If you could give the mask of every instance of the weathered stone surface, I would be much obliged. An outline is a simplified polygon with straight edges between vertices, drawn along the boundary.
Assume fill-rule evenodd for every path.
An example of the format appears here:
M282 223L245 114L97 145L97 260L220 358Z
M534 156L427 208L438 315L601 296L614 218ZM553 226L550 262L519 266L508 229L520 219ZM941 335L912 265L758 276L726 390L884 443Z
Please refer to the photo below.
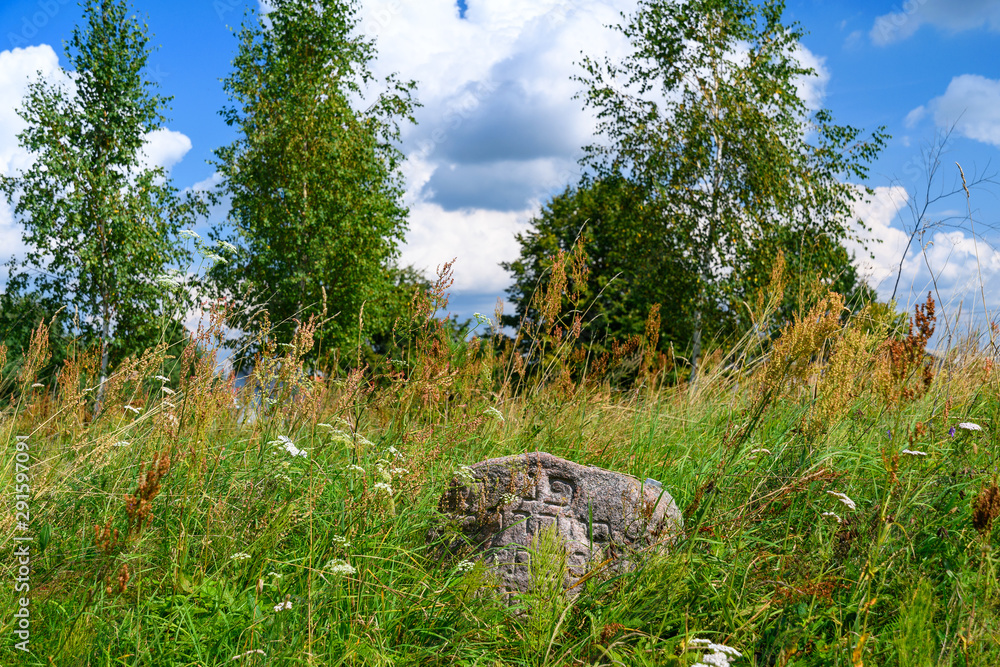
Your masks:
M665 545L681 528L682 518L671 496L654 480L640 481L634 477L591 466L584 466L542 452L487 460L470 466L454 479L439 503L439 510L453 520L462 534L447 546L453 552L470 547L488 563L495 565L505 588L510 591L526 591L532 586L529 568L531 539L545 527L555 526L565 545L568 571L563 582L565 588L572 588L595 566L602 563L613 571L622 567L636 550L652 545ZM439 536L439 531L430 531L432 540Z

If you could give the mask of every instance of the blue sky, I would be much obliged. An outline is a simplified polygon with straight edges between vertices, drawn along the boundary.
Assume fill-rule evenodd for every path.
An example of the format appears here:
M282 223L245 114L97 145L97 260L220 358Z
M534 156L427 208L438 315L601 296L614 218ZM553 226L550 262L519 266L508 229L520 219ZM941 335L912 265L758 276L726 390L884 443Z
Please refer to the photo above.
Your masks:
M499 262L517 257L516 232L525 230L542 201L578 178L580 147L592 141L594 121L571 96L580 89L571 79L582 53L622 55L628 45L606 25L635 10L635 0L363 0L361 30L379 40L378 74L397 72L418 82L419 124L403 133L411 227L400 259L433 273L436 266L456 257L453 308L464 318L476 311L490 312L509 281ZM1000 168L1000 0L911 0L904 5L882 2L824 2L808 0L788 3L785 17L806 29L802 57L821 74L801 89L817 105L831 109L837 122L872 130L883 124L894 137L872 169L867 185L877 188L874 201L857 209L881 244L870 244L875 260L860 259L864 272L883 297L891 292L910 227L907 204L920 199L926 186L920 151L941 131L957 123L933 192L953 190L959 161L968 176ZM177 188L213 183L212 151L234 137L217 112L227 103L219 80L227 75L237 45L235 33L246 8L259 5L239 0L150 0L133 3L146 19L158 49L150 59L150 75L172 99L166 129L149 138L149 160L168 167ZM904 258L899 299L904 305L924 297L935 275L948 312L982 312L980 274L990 309L1000 309L1000 254L993 249L1000 239L988 226L1000 222L999 187L972 191L973 224L983 237L974 242L965 212L964 196L948 197L929 208L929 230ZM66 63L62 45L81 16L80 6L68 0L4 0L0 5L0 172L13 173L29 159L15 142L21 123L14 113L28 78L38 70L54 78ZM0 201L0 262L23 251L18 223ZM950 218L958 228L934 224Z

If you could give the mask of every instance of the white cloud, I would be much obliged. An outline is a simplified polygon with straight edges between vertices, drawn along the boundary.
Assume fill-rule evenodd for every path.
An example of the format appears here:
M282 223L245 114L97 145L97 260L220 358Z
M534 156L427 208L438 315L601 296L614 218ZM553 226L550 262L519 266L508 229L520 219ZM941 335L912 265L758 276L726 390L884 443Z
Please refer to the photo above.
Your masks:
M892 12L877 17L869 33L871 41L878 45L885 45L911 37L923 24L931 25L951 33L955 33L984 26L993 31L1000 31L1000 0L910 0L903 4L903 11Z
M973 74L963 74L952 79L943 95L933 99L926 105L932 114L935 124L939 127L950 128L954 125L957 133L965 137L1000 147L1000 81ZM907 116L908 120L917 110L914 110Z
M73 86L71 78L60 68L59 59L52 47L44 45L0 51L0 152L0 174L9 176L29 168L32 161L30 154L19 146L17 136L27 126L17 112L30 84L37 79L38 73L51 84L66 86L72 92ZM191 148L191 141L182 133L162 128L147 134L144 159L146 164L168 169L181 160ZM12 207L4 200L0 200L0 264L12 256L19 259L28 250L21 241L22 227L15 221ZM5 273L0 279L6 279Z
M795 54L802 65L815 71L815 76L797 78L796 87L800 98L804 101L807 108L812 111L816 111L822 107L826 92L826 87L830 79L830 73L825 64L825 58L817 56L805 47L799 44Z
M191 140L182 133L168 129L164 127L145 134L145 143L140 160L141 165L146 168L155 167L161 167L168 171L174 165L181 161L186 153L192 148Z
M538 209L537 202L579 179L581 148L594 141L596 119L575 96L583 87L571 77L584 73L577 63L585 56L620 60L632 50L625 37L606 26L620 24L622 14L634 14L637 0L478 0L470 3L464 20L460 18L454 0L425 0L418 4L399 0L365 0L361 13L360 32L377 38L378 59L373 68L378 78L393 72L419 82L417 97L425 106L417 112L418 126L404 128L404 151L411 157L404 166L411 226L401 260L429 271L456 256L454 292L492 291L495 295L510 282L497 262L515 259L520 251L513 234L527 228L527 221ZM821 107L830 75L823 59L801 46L795 54L818 75L796 83L810 109Z
M915 108L908 113L904 120L904 124L906 128L911 129L915 127L927 114L927 110L925 106L922 105Z
M9 176L30 166L30 155L19 146L17 134L25 129L25 122L15 113L27 91L29 82L35 80L39 71L44 78L54 83L69 83L60 70L58 56L48 44L4 51L0 51L0 100L4 100L0 107L0 174ZM15 223L12 207L4 199L0 199L0 262L6 262L10 257L21 258L27 250L21 240L21 226ZM2 273L0 280L6 281L6 272Z
M939 305L938 314L957 315L960 302L965 313L975 304L982 308L981 292L985 291L990 309L994 311L1000 306L1000 293L989 288L1000 278L1000 252L981 240L976 240L965 230L935 230L931 227L924 235L918 235L908 249L909 234L898 227L898 214L908 203L908 194L902 186L875 187L875 194L869 203L857 203L854 211L872 231L862 233L868 242L868 253L856 241L846 244L849 251L855 252L860 275L877 291L880 299L887 300L893 292L898 276L899 286L895 297L902 309L910 311L915 303L923 303L928 291L933 291L936 301L939 295L944 303Z
M481 209L445 210L438 204L423 202L410 207L410 229L400 259L401 265L412 265L433 277L438 266L457 258L454 268L455 292L500 294L510 283L509 274L499 266L499 262L517 259L520 249L514 234L528 230L528 219L535 213L534 209L510 212Z

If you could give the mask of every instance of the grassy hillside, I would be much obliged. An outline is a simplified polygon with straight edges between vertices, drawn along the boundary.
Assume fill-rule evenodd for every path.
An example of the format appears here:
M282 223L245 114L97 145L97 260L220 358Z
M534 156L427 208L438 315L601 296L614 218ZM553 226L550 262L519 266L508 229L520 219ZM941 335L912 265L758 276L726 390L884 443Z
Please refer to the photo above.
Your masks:
M183 350L157 349L119 369L102 390L100 415L92 420L97 383L94 354L75 352L56 378L35 377L45 358L44 335L24 354L19 375L3 378L13 398L2 414L3 537L0 664L12 665L691 665L711 652L698 638L734 648L733 665L1000 665L1000 587L997 580L997 470L1000 375L984 340L955 345L944 363L928 366L923 352L934 311L919 313L910 332L894 337L872 309L848 319L839 297L831 294L773 341L752 337L712 356L697 387L670 382L674 360L652 352L649 340L638 339L597 360L574 348L572 330L539 332L527 357L497 350L486 339L455 343L427 312L413 323L408 346L378 364L327 380L303 374L302 356L311 344L309 326L288 346L272 346L243 389L216 375L212 347L224 313ZM543 544L536 553L538 589L512 608L502 601L484 567L460 556L439 560L425 540L438 498L460 466L493 457L536 450L662 482L685 514L685 533L668 556L646 555L634 571L611 577L598 572L572 601L551 593L552 573L560 567L559 551ZM16 649L19 599L30 595L30 653ZM13 593L20 565L14 550L30 543L30 592ZM179 357L185 370L178 384L158 379L167 355ZM18 530L21 510L30 511L29 530ZM19 508L18 483L31 486Z

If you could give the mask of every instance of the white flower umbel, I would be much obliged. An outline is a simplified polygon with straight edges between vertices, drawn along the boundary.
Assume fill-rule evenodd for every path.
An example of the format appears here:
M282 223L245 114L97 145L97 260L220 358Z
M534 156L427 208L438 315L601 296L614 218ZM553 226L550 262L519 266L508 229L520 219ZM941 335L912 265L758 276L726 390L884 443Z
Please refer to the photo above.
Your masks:
M706 651L692 667L728 667L729 664L741 657L741 653L737 649L722 644L718 644L706 639L693 639L688 642L688 650Z
M389 495L393 495L393 489L388 483L380 482L373 485L373 490L377 492L384 492Z
M200 235L194 231L189 229L183 229L178 232L178 237L185 239L201 239Z
M958 428L965 430L972 431L980 431L983 429L980 425L970 422L963 422L958 424Z
M131 442L129 441L124 440L120 440L114 443L115 448L116 447L126 447L130 446Z
M906 455L917 457L923 456L927 456L927 453L921 451L915 450L905 449L901 451L901 454Z
M231 556L231 559L239 561L240 560L250 559L248 558L252 557L248 554L240 552L241 553L236 553Z
M855 511L856 507L855 502L845 494L838 492L830 491L826 491L827 494L836 498L842 503L850 509Z
M464 465L459 467L454 473L459 480L461 482L468 485L475 481L475 477L471 467Z
M356 573L356 569L345 560L341 559L332 559L324 565L324 568L329 574L337 576L349 576Z
M511 493L506 493L501 496L500 503L501 505L506 506L513 505L521 500L521 497L515 494Z
M455 568L457 572L462 573L466 573L470 571L474 568L474 562L467 560L463 560L457 564Z
M365 473L365 469L360 466L352 464L346 468L347 471L362 475L366 474Z
M170 382L170 379L164 376L160 375L155 375L157 376L153 376L153 379L160 380L160 381L165 383Z
M827 511L829 512L824 512L820 515L824 517L829 517L834 519L839 523L837 524L842 523L842 519L836 513Z
M177 392L172 389L168 387L164 386L162 387L161 388L161 392L167 395L175 395L176 393Z
M232 253L237 253L238 251L236 246L224 240L220 240L216 242L218 246Z
M300 450L291 439L284 435L280 435L277 440L267 443L273 446L279 446L285 449L291 456L295 457L299 456L306 458L307 454L304 450Z
M165 273L158 275L154 280L159 284L168 287L179 287L183 285L185 277L185 275L176 269L168 269Z
M292 610L292 604L290 600L286 600L274 606L274 612L280 612L284 610Z
M498 409L492 406L488 406L483 413L492 417L501 423L506 422L503 416Z
M345 536L332 536L331 541L335 546L343 548L349 548L350 544L348 540Z

